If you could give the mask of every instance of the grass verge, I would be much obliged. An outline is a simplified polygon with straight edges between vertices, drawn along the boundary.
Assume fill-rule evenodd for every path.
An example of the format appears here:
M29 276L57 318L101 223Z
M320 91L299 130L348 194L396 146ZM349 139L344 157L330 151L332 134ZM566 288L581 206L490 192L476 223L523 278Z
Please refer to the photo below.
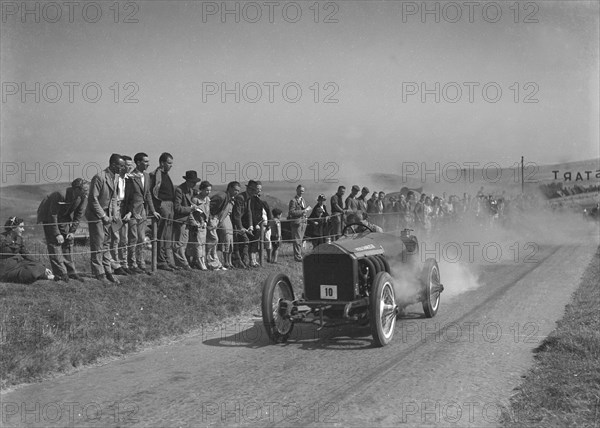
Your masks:
M574 293L570 303L566 306L565 315L557 324L557 328L534 350L536 363L526 376L525 380L511 400L511 408L504 413L503 424L508 427L537 426L542 427L569 426L600 427L600 247L583 275L579 287Z
M85 364L91 364L104 357L117 356L137 350L148 343L171 336L183 334L208 324L249 311L260 314L261 284L271 272L280 271L289 275L296 289L301 283L301 264L295 263L291 257L284 257L277 266L266 263L261 269L206 272L196 271L158 272L151 276L143 275L120 277L121 286L105 286L95 279L87 278L84 283L71 281L67 284L50 281L39 281L30 285L0 283L0 373L2 389L21 383L41 380L52 374L70 371Z

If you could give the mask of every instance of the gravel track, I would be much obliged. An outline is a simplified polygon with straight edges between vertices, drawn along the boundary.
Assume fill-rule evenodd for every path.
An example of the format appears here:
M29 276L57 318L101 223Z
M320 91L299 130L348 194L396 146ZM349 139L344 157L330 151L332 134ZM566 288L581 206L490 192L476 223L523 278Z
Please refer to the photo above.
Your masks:
M497 426L501 410L533 361L532 351L555 326L596 249L594 245L565 245L541 248L534 262L478 265L480 287L443 299L436 318L424 319L420 306L412 305L396 325L394 340L386 348L372 348L369 327L338 327L319 331L311 325L297 325L290 340L285 345L270 345L258 317L203 330L172 344L156 347L98 367L85 368L73 374L37 384L29 385L2 394L2 426L307 426ZM440 267L442 279L447 288L453 286L444 281L444 269Z

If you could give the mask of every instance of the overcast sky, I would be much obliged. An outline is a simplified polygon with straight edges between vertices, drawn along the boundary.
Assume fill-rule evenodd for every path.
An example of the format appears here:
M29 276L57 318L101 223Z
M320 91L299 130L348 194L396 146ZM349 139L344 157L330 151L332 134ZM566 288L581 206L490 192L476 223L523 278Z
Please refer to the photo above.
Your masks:
M423 2L340 1L326 2L228 2L225 7L233 13L223 14L222 2L148 1L121 3L118 14L113 2L81 2L70 11L68 4L25 2L29 11L26 15L20 2L2 2L1 43L2 106L1 125L2 185L19 183L24 176L14 169L41 170L25 176L25 184L57 175L46 164L61 164L62 181L95 171L82 167L90 163L106 166L110 153L148 152L154 168L162 151L173 153L175 177L192 168L201 174L224 168L234 172L239 161L238 176L214 174L206 177L215 182L252 178L284 178L282 167L295 161L299 167L287 168L287 178L297 176L304 181L333 174L340 177L353 175L355 171L399 173L402 162L475 162L510 166L522 157L540 164L599 158L599 2L553 1L521 2L481 2L469 7L469 2L426 2L432 13L422 14ZM81 165L64 166L64 162L77 162Z

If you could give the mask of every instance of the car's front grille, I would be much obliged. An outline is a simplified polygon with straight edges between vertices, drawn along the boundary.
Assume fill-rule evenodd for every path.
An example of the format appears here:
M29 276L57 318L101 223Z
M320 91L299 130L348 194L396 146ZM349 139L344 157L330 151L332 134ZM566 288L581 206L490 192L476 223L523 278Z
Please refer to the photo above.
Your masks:
M341 253L335 254L310 254L304 258L304 273L305 295L306 299L311 300L319 300L323 299L321 292L321 285L331 285L336 286L337 296L337 301L350 301L355 299L354 290L354 286L356 271L356 262L350 255Z

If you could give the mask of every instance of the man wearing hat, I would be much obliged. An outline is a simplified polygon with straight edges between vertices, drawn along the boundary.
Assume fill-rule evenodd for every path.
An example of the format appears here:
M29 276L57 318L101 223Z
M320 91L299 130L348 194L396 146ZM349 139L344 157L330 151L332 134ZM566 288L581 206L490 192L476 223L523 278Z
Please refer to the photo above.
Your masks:
M197 175L197 171L189 170L184 177L185 182L178 186L175 191L174 212L174 227L173 240L175 241L173 249L173 253L175 265L186 270L192 270L186 257L185 251L189 238L189 232L187 224L188 218L193 211L199 210L199 207L192 202L194 195L194 189L196 185L200 180Z
M351 191L350 195L346 198L345 203L345 210L349 212L357 212L359 209L359 205L356 196L360 190L360 187L357 185L353 185L351 189Z
M317 203L308 218L308 223L305 235L310 238L314 248L319 245L326 242L327 238L325 237L329 235L328 221L329 217L325 204L326 198L324 194L320 194L317 199Z
M246 186L246 191L240 193L235 197L233 210L231 216L234 232L234 246L233 261L234 267L241 268L247 268L249 264L249 253L248 249L249 243L249 237L254 237L253 223L251 206L250 205L253 197L258 195L259 191L258 184L255 180L250 180Z

